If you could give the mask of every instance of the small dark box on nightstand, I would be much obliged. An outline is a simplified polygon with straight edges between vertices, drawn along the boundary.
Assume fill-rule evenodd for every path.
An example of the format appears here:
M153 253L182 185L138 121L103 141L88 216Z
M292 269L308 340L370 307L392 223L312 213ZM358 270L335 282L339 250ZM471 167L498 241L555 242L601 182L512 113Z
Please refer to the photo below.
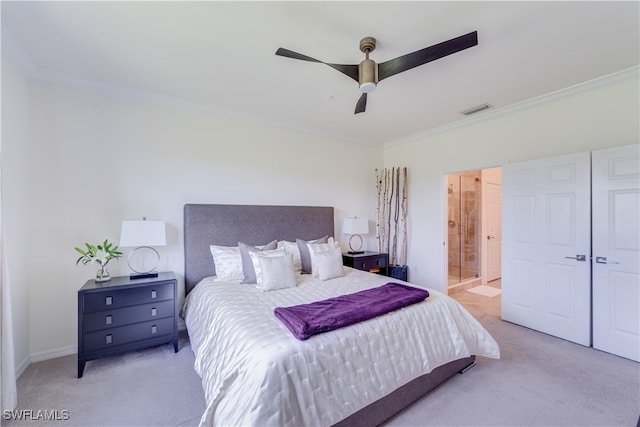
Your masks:
M389 272L389 276L396 279L404 281L408 281L408 266L406 265L389 265L388 270Z

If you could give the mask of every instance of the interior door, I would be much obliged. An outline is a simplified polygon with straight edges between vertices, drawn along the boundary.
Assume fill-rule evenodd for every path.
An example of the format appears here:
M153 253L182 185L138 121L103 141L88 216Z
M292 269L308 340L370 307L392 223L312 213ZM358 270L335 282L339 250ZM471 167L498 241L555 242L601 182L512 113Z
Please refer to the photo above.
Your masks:
M502 319L518 324L587 346L591 345L591 271L589 259L591 253L590 152L569 155L504 165L502 172L503 207L502 220Z
M593 347L640 362L640 154L639 144L611 149L594 151L592 156L593 237Z
M483 284L501 278L501 273L502 221L501 217L502 201L501 167L496 168L486 169L482 171L483 192L483 223L484 227L483 234L483 275L484 277Z

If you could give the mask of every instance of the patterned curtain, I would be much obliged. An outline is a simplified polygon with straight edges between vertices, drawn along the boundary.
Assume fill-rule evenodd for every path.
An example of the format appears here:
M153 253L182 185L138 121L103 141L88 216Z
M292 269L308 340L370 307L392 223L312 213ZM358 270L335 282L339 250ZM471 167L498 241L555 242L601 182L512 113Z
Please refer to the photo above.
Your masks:
M407 253L407 173L407 167L392 167L394 168L375 169L376 177L377 203L376 234L378 241L378 251L389 254L389 264L402 266L406 265Z

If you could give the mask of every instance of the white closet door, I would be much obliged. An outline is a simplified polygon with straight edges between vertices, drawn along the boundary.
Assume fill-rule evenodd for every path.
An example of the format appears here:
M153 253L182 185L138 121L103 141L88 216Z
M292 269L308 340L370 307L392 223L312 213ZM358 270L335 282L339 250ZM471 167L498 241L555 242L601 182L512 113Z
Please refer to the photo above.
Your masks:
M502 319L518 324L587 346L591 345L591 267L589 261L591 246L590 152L509 164L503 167L502 184L503 191L502 266Z
M593 238L593 347L640 362L640 145L632 145L612 149L593 151L592 156Z

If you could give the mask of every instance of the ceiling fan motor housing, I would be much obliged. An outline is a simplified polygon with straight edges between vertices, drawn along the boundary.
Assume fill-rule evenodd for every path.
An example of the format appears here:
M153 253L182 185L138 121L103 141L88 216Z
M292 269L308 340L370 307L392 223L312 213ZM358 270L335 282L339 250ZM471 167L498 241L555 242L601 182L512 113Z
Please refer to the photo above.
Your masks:
M365 37L360 42L360 50L367 56L358 66L359 85L361 92L368 93L374 90L378 81L378 67L375 61L369 59L369 53L376 49L376 39L372 37Z
M378 67L375 61L368 59L366 59L359 63L359 84L360 90L364 93L370 92L374 90L378 81Z

